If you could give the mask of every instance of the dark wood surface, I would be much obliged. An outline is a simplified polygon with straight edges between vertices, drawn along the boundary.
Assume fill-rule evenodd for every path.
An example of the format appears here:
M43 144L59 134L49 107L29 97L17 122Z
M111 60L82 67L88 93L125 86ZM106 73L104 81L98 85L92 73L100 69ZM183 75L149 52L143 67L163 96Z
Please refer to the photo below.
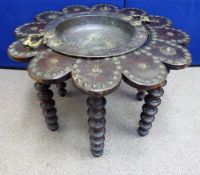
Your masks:
M136 95L136 97L138 101L142 101L145 97L146 93L146 91L139 90L139 91Z
M19 38L26 37L31 34L42 34L43 32L43 30L47 23L45 22L38 22L40 21L36 22L27 23L23 25L16 28L15 33L16 37Z
M77 60L75 64L73 65L75 69L72 72L72 79L76 87L77 87L81 90L87 94L98 96L99 95L107 95L115 90L119 85L121 81L121 74L118 60L113 60L110 58L106 58L108 59L98 60Z
M143 112L141 114L141 119L139 123L138 133L142 136L146 136L149 132L152 126L152 124L158 111L158 109L157 107L161 104L161 100L160 97L163 96L164 92L163 88L159 88L152 90L148 91L148 93L145 97L145 103L142 108Z
M118 12L119 11L118 7L117 7L113 5L112 5L98 4L100 5L96 5L91 8L93 11L109 12Z
M40 21L43 22L49 22L63 15L63 13L59 11L49 11L47 12L41 13L36 16L36 19L39 23Z
M67 92L66 88L67 84L64 82L60 82L62 83L57 83L56 85L58 89L58 94L62 97L66 96Z
M121 9L120 12L120 13L124 13L124 14L133 16L136 15L141 15L139 16L143 15L147 15L147 14L144 10L135 8L123 8L125 9Z
M35 80L39 82L48 83L55 83L62 82L66 80L71 76L71 72L73 64L75 63L76 59L59 54L55 52L54 52L50 49L49 51L44 54L37 55L30 63L28 69L29 75Z
M148 134L157 113L161 100L160 98L164 92L162 88L166 83L167 77L171 69L177 70L182 69L190 65L191 61L191 55L186 48L190 40L189 36L185 33L177 29L172 28L172 21L166 18L158 16L148 16L151 22L147 23L140 21L140 15L147 15L146 12L140 9L133 9L129 8L120 10L116 7L111 5L98 5L91 8L84 6L73 6L65 7L62 12L52 11L42 13L36 16L36 22L28 23L17 28L15 32L17 41L11 44L8 50L9 56L16 61L29 62L28 71L30 76L38 82L34 85L38 91L38 97L41 102L41 106L48 128L53 131L58 130L58 118L56 114L55 102L52 98L54 93L49 89L50 84L56 84L60 95L65 96L67 92L65 88L66 87L65 80L72 78L73 85L89 96L87 103L89 108L88 113L89 118L88 122L92 154L97 157L101 156L103 152L105 136L105 118L106 112L105 107L106 101L104 96L110 94L119 87L121 80L123 80L129 85L138 89L139 93L135 96L140 101L144 99L145 103L142 108L141 119L139 123L138 133L143 137ZM144 25L149 34L148 38L145 44L135 51L118 56L112 56L99 59L98 58L92 59L70 56L65 55L54 51L46 46L45 40L38 48L30 48L23 43L30 34L38 34L40 35L44 33L44 29L49 22L63 15L88 11L94 11L119 13L126 15L124 20L135 25Z
M80 5L71 5L73 6L68 6L64 8L63 7L63 12L66 14L76 13L79 12L83 12L90 11L90 8L86 6Z
M105 130L106 119L105 121L106 109L105 110L106 101L104 97L89 97L87 101L88 107L89 107L87 112L89 117L88 123L89 127L89 131L91 146L91 151L94 156L98 157L102 155L103 153L104 144L106 128Z
M171 28L172 22L164 17L154 16L149 16L151 22L150 24L146 24L150 34L149 41L137 51L123 56L111 57L111 59L118 59L120 63L118 66L122 69L117 71L123 73L123 79L129 84L134 87L142 89L151 89L162 85L166 78L165 70L159 71L159 66L162 67L162 61L166 65L167 69L181 69L187 67L191 62L191 56L186 48L179 46L182 45L187 45L189 41L188 35L181 31ZM75 69L71 60L76 60L76 58L53 52L53 57L47 53L50 49L43 45L35 49L30 49L22 44L23 42L19 40L18 43L13 43L9 49L8 52L11 58L20 61L29 61L33 59L29 66L29 75L37 81L45 83L55 83L64 81L69 74L75 74ZM26 24L16 29L16 33L18 37L26 37L30 34L41 34L44 28L48 22L61 15L63 12L53 11L43 13L39 14L36 18L38 22ZM92 8L92 10L101 11L115 11L115 13L123 13L129 15L145 15L146 13L139 9L122 9L120 12L116 7L110 6L99 5ZM72 6L64 8L65 13L74 13L91 10L90 8L83 6ZM82 86L73 78L75 84L83 91L89 94L96 94L95 90L89 90ZM96 81L93 81L93 75L91 72L86 79L95 86ZM107 94L111 93L112 85L106 89L102 88L102 94ZM50 63L53 58L59 60L59 64ZM47 75L51 72L55 75L48 78L40 75ZM139 53L142 54L143 58L139 60L135 54ZM152 77L147 77L147 71L153 71ZM69 67L69 71L62 73L63 67ZM141 69L142 64L148 65L146 69ZM85 64L93 64L92 61L86 61ZM160 81L154 84L151 82L160 79ZM37 57L44 57L39 62ZM155 67L153 62L160 62ZM103 79L98 84L105 84ZM128 76L127 71L133 73ZM168 52L160 52L167 49L168 49ZM149 54L149 59L145 57ZM172 53L176 50L176 54ZM171 55L167 55L169 51ZM34 69L31 68L35 64ZM41 53L46 53L41 56ZM104 60L99 60L99 63ZM113 76L109 74L108 77ZM81 74L85 74L82 71ZM134 79L133 76L137 76ZM143 80L141 82L137 80ZM108 70L109 66L107 66Z
M155 28L172 27L172 21L169 19L161 16L157 16L152 15L148 16L151 22L146 26L150 27Z
M45 118L45 122L46 122L48 128L52 131L56 131L58 128L58 121L57 123L58 118L56 114L57 112L56 108L55 107L55 102L52 98L53 96L53 92L49 89L50 85L49 84L37 83L39 82L35 83L35 89L38 90L38 100L42 101L41 102L40 105L43 111L43 114Z

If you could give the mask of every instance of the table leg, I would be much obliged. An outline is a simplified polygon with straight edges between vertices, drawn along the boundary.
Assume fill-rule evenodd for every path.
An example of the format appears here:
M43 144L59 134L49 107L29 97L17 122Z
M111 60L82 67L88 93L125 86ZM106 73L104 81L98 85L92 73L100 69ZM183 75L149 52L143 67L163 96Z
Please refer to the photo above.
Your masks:
M137 90L139 91L136 95L137 100L140 101L144 100L146 94L145 91L141 90Z
M94 157L100 157L103 153L104 144L105 138L105 134L106 128L105 130L106 118L105 120L106 111L105 107L106 103L106 99L103 97L89 97L87 101L88 107L88 114L89 118L88 122L89 126L89 131L91 146L91 151Z
M146 136L149 132L149 131L152 126L152 124L158 111L158 109L157 107L161 104L161 100L160 98L164 93L164 92L163 88L159 88L152 90L148 91L148 93L145 97L145 103L142 108L143 112L141 114L141 119L139 123L138 133L142 136Z
M56 85L58 89L58 94L62 97L64 97L66 95L67 91L65 88L67 85L65 82L63 82L56 84Z
M53 93L50 89L49 90L50 86L49 84L45 84L37 82L36 81L35 86L36 90L38 90L38 99L41 101L40 105L43 110L43 115L44 115L47 126L51 131L54 131L58 129L58 121L57 123L58 118L56 114L57 112L57 111L55 107L55 101L51 98L53 97Z

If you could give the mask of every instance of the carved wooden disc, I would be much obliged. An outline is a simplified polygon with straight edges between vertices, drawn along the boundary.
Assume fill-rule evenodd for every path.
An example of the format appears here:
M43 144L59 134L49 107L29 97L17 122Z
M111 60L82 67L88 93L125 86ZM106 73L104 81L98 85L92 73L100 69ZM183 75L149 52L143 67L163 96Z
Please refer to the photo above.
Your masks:
M72 13L83 12L90 11L90 8L86 6L80 5L71 5L73 6L68 6L64 8L63 7L63 12L66 13Z
M41 13L36 16L36 20L38 21L47 22L51 21L57 18L58 18L58 17L63 15L63 13L58 11L49 11L47 12Z
M121 9L120 12L120 13L124 13L124 14L133 16L136 15L141 15L139 16L144 15L146 15L146 12L140 9L134 8L123 8L125 9Z
M65 80L70 76L70 71L71 73L72 66L75 61L75 59L57 53L50 50L49 50L45 53L44 53L37 55L34 59L33 58L29 64L28 68L29 74L31 77L37 81L47 83L54 83L61 82Z
M113 5L107 4L100 4L93 6L91 9L94 11L111 12L115 12L119 11L118 7Z
M186 67L190 65L192 60L191 55L187 49L180 45L177 45L173 43L167 42L163 41L165 40L160 40L156 39L151 42L151 46L148 47L150 52L153 54L153 58L157 58L163 62L163 63L167 64L170 69L181 69Z
M154 36L155 38L155 34L157 38L167 41L171 41L169 42L180 44L185 46L186 45L190 42L190 38L189 35L188 35L184 32L180 30L172 28L164 27L166 28L155 28L150 29L152 34L153 36L154 34L153 38Z
M21 26L17 27L15 31L15 35L20 38L21 37L26 37L31 34L42 34L43 32L43 30L47 23L45 22L33 22L31 23L27 23Z
M103 60L77 60L73 67L72 76L74 84L85 93L93 95L106 95L110 93L116 89L120 83L121 77L121 68L119 60L113 60L113 58L107 58Z
M151 22L146 26L148 26L153 28L157 28L170 27L172 26L172 21L164 17L158 16L148 16Z
M32 57L36 56L39 52L43 52L47 49L45 45L41 45L41 46L35 49L31 49L28 47L23 45L24 39L21 39L17 41L12 43L9 47L8 50L8 54L11 58L15 60L15 61L28 62L32 59Z
M147 90L156 88L161 86L164 85L168 74L167 70L165 66L158 58L154 58L153 55L146 50L141 50L143 51L136 51L133 53L122 56L121 64L124 77L123 77L125 82L126 82L130 85L137 88Z

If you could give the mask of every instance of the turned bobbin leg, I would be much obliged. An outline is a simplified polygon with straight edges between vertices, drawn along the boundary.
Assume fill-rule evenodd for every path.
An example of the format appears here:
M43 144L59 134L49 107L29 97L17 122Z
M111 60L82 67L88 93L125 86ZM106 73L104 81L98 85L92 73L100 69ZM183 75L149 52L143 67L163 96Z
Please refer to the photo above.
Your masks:
M161 104L161 100L160 98L164 93L163 88L159 88L157 89L156 89L148 91L148 93L145 97L145 103L142 108L143 112L141 114L141 119L139 123L139 126L138 131L139 135L144 136L148 134L156 115L158 111L158 109L157 107Z
M56 84L56 85L58 89L58 94L62 97L64 97L66 95L67 91L65 88L67 85L65 82L63 82Z
M138 101L142 101L144 99L146 94L145 91L141 90L137 90L139 91L136 95L136 97Z
M57 123L58 118L56 114L57 112L57 111L55 107L55 101L51 98L53 97L53 93L50 89L49 90L50 86L49 84L45 84L37 82L35 83L35 87L38 91L38 98L41 102L40 105L43 110L43 115L44 115L47 126L51 131L54 131L58 129L58 121Z
M96 157L100 157L103 153L104 144L105 136L105 130L106 132L105 126L106 122L105 117L106 113L106 109L104 108L106 103L106 99L103 97L89 97L87 101L88 107L88 114L89 118L88 122L89 126L89 131L91 146L91 150L92 154Z

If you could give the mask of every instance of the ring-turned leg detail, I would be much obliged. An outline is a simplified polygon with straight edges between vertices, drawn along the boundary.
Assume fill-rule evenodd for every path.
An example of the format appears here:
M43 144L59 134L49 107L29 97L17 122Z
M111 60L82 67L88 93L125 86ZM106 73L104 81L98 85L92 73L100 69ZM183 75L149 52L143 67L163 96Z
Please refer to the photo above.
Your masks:
M57 112L57 111L55 107L55 101L51 98L53 97L53 93L50 89L49 90L50 86L49 84L45 84L37 82L35 84L35 88L39 91L38 94L38 98L41 102L40 105L43 110L43 115L44 115L47 126L51 131L56 131L58 128L58 121L57 123L58 118L56 114Z
M105 117L106 113L106 109L104 108L106 104L106 99L103 97L89 97L87 101L88 107L89 107L88 112L89 119L88 121L89 127L89 131L91 146L91 150L92 154L96 157L100 157L103 153L104 144L105 138L105 130L106 132L105 126L106 122Z
M62 97L66 96L67 90L64 88L68 85L64 82L60 83L56 84L56 85L58 89L58 94Z
M164 92L163 88L159 88L157 89L156 89L148 91L148 93L145 97L145 103L142 108L143 112L141 114L141 119L139 123L138 133L142 136L146 136L149 132L149 131L152 126L152 124L158 111L158 109L157 107L161 104L161 100L160 98L164 93Z
M145 91L139 90L139 91L136 95L137 100L140 101L144 100L146 94Z

